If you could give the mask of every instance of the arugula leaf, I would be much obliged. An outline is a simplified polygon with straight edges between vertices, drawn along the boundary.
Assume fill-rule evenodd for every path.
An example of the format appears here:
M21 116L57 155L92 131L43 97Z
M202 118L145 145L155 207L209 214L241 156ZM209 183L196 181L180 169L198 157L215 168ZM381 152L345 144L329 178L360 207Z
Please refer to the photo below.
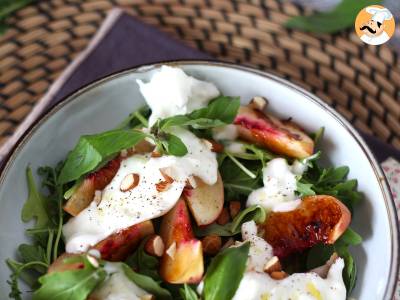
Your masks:
M349 227L346 230L339 239L338 242L338 243L346 245L357 245L361 244L363 240L361 236Z
M32 261L40 261L49 264L46 254L43 248L37 245L21 244L18 248L18 252L21 257L21 259L24 263L28 263ZM35 269L39 272L43 274L48 270L42 266L37 266Z
M321 195L331 195L336 197L339 199L352 211L354 205L360 201L362 197L361 193L357 191L357 180L353 179L347 181L347 176L349 172L349 168L345 166L334 168L331 167L327 168L321 168L316 161L312 161L311 166L301 177L297 183L298 191L301 195L303 191L305 195L313 193Z
M184 300L199 300L199 298L197 294L189 285L185 283L183 288L182 288L179 290L180 294L183 299Z
M320 129L315 132L311 134L310 133L310 137L314 140L314 145L316 145L323 139L325 131L325 127L320 127Z
M285 25L286 27L291 28L300 29L306 31L318 33L335 33L344 29L354 26L354 21L360 10L367 6L381 3L381 0L342 0L334 9L328 12L319 12L309 16L297 16L290 19Z
M297 186L296 190L298 193L300 198L307 196L311 196L316 194L314 190L312 189L313 185L314 184L308 183L302 183L301 181L297 181Z
M72 299L77 300L86 300L88 296L94 289L94 288L106 278L107 273L102 266L96 267L89 262L87 258L82 256L81 258L84 265L82 269L50 273L39 278L39 282L41 283L41 287L33 293L33 300L68 300Z
M198 236L218 235L221 236L232 236L240 233L242 224L249 221L254 220L257 224L264 222L266 217L266 212L261 206L255 205L247 208L241 211L233 220L233 221L224 225L220 225L215 223L207 226L199 227L195 228L195 235Z
M156 297L156 299L165 300L172 300L172 297L169 291L163 288L155 281L150 277L135 272L127 265L122 263L121 265L124 272L127 277L138 286Z
M158 272L159 260L155 257L150 255L145 252L144 247L149 237L146 237L141 243L135 252L126 261L127 264L139 273L150 277L157 281L162 280Z
M49 222L49 218L45 201L45 198L40 194L35 185L35 184L31 169L29 166L26 170L26 174L28 186L29 193L28 198L23 206L21 214L21 218L23 222L28 222L33 219L36 221L35 228L42 228L46 226Z
M221 174L224 185L225 193L227 199L236 199L240 196L244 196L246 197L254 190L262 186L262 166L258 163L251 161L246 161L246 168L256 175L256 178L251 178L240 168L231 160L224 160L220 166L219 170Z
M81 136L78 143L72 151L68 155L59 177L59 182L63 184L77 179L83 175L93 170L111 156L122 150L133 146L145 138L148 134L134 130L113 130L98 134Z
M247 242L238 247L233 247L225 249L212 259L205 276L203 294L204 300L230 300L234 295L239 285L244 273L246 265L250 246L251 245Z

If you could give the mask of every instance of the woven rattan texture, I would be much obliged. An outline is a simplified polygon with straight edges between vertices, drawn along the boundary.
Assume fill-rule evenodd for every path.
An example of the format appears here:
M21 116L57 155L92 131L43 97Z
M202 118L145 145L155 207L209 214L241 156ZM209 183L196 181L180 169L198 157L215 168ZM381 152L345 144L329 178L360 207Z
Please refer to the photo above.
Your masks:
M285 28L281 25L291 16L305 13L299 7L273 0L125 0L95 1L54 0L38 2L19 11L10 20L10 28L0 39L0 145L10 135L61 72L85 47L98 28L111 7L121 7L145 22L152 24L189 44L213 55L219 59L248 65L277 74L313 92L335 108L360 129L374 134L400 148L400 70L399 57L386 46L375 47L363 45L352 31L334 36L317 36Z

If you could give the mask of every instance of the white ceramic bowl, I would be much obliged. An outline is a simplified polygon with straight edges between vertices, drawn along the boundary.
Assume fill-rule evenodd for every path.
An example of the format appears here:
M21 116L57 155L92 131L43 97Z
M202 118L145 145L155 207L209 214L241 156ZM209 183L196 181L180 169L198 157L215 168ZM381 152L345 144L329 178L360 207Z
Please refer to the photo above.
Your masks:
M183 61L168 63L181 67L189 74L215 83L224 94L229 95L240 96L244 104L255 95L265 96L270 102L270 109L276 114L282 117L292 117L311 133L324 125L325 135L322 147L324 160L337 166L346 165L350 167L349 177L358 179L359 189L366 196L356 210L352 226L365 238L362 246L352 249L358 266L358 282L351 296L364 300L390 299L394 291L399 258L398 233L395 208L381 169L363 140L351 125L335 111L315 96L288 82L267 73L235 65L201 61ZM27 195L25 168L29 163L35 171L40 165L55 165L59 160L63 159L81 135L103 131L113 128L132 111L142 105L144 100L140 94L135 79L149 79L159 65L152 65L129 70L110 76L87 86L68 97L49 112L24 136L12 153L1 173L0 180L0 262L14 255L17 245L26 240L24 232L25 225L20 220L20 212ZM0 294L6 296L10 290L6 282L9 275L8 269L3 262L0 266Z

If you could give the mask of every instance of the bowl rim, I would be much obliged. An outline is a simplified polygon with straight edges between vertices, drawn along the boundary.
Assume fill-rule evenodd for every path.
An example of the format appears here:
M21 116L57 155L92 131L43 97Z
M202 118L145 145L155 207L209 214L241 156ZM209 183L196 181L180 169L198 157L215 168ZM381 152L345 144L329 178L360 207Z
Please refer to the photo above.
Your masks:
M394 201L386 177L381 168L374 155L362 137L348 121L335 110L317 96L301 87L283 78L268 72L233 63L207 59L198 59L190 60L171 60L142 64L135 67L126 68L112 73L86 84L65 96L57 103L47 108L29 127L21 136L12 148L8 154L4 157L0 167L0 186L4 183L5 177L13 162L23 148L38 129L52 116L83 93L114 79L133 73L144 73L158 68L162 65L178 66L193 65L198 65L228 68L252 73L276 82L294 90L326 111L353 137L364 153L373 169L385 202L386 210L389 221L392 244L389 276L385 288L384 299L392 299L395 292L400 262L399 257L399 224L397 220L397 213Z

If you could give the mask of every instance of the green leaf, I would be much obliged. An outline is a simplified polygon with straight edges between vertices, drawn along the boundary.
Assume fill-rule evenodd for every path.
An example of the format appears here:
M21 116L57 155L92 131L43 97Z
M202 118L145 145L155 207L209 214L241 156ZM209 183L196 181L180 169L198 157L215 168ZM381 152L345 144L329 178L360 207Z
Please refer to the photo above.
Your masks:
M207 226L199 227L195 228L195 232L196 236L206 236L211 235L228 236L232 236L240 233L242 224L249 221L254 220L257 224L264 223L266 216L266 212L261 206L255 205L247 208L243 210L235 217L233 221L224 225L220 225L215 223Z
M246 197L254 190L262 186L262 166L258 163L253 162L251 161L243 162L248 170L249 170L254 174L256 174L256 178L251 178L231 160L224 160L220 166L219 170L221 174L227 199L236 199L240 196L244 196Z
M160 121L158 125L156 124L161 131L164 131L173 126L190 126L196 129L206 129L220 126L232 123L237 114L240 103L239 97L233 97L221 96L211 101L207 107L194 111L187 115L179 115L166 118Z
M116 129L137 128L143 127L148 127L147 123L151 112L150 108L146 105L138 109L137 111L133 112L116 127Z
M126 276L133 282L138 286L156 297L156 299L165 300L172 300L172 297L169 291L163 288L155 281L150 277L134 272L128 265L124 264L122 264L122 268Z
M32 172L29 166L26 170L26 174L29 193L28 198L23 206L21 214L21 218L23 222L27 222L33 219L37 220L36 221L35 228L43 228L48 224L49 220L45 199L39 192L36 187L32 173Z
M211 101L207 107L202 109L196 110L189 114L189 118L193 120L196 119L204 119L219 120L226 124L231 124L236 116L240 105L240 98L238 97L220 96Z
M68 154L67 159L61 171L59 178L59 182L63 184L77 179L83 175L93 170L111 156L123 150L133 146L146 137L147 135L142 132L134 130L114 130L98 134L81 136L78 143L72 151Z
M18 248L19 256L20 254L21 259L24 263L28 263L34 261L41 261L47 264L50 264L47 260L46 254L43 248L37 245L21 244ZM39 273L44 273L48 270L42 266L38 266L35 268Z
M334 246L332 245L317 244L312 247L308 252L306 265L308 270L324 265L330 258L331 256L335 251Z
M312 188L313 186L313 184L307 183L302 183L301 181L297 181L297 187L296 191L299 193L299 197L302 197L314 195L316 194Z
M158 271L159 265L159 261L157 258L146 253L144 247L149 237L146 237L141 243L137 249L126 261L127 264L139 273L150 277L157 281L161 279Z
M332 10L327 12L319 12L309 16L297 16L290 19L285 25L287 28L293 28L316 33L335 33L344 29L354 26L355 19L360 10L367 6L381 3L381 0L341 0L343 1Z
M187 154L188 152L187 148L180 138L172 134L167 134L166 141L165 140L166 144L165 143L167 153L171 155L178 156L183 156Z
M348 227L344 233L340 237L336 243L337 244L342 244L347 246L350 245L357 245L361 244L363 240L361 236L349 227Z
M94 267L87 259L82 257L84 265L84 268L76 270L66 271L47 274L39 278L39 282L41 283L41 287L33 293L33 300L86 300L88 296L95 288L99 284L106 278L107 274L103 267Z
M324 127L320 127L320 129L314 133L310 135L314 141L314 144L317 145L318 145L319 142L322 141L322 140L324 136L325 129Z
M184 300L199 300L199 298L197 294L189 285L185 283L183 288L180 289L180 294L183 299Z
M216 257L213 258L208 268L204 281L204 287L203 294L204 300L229 300L233 298L243 276L246 266L250 244L247 242L240 246L228 248L219 253Z

